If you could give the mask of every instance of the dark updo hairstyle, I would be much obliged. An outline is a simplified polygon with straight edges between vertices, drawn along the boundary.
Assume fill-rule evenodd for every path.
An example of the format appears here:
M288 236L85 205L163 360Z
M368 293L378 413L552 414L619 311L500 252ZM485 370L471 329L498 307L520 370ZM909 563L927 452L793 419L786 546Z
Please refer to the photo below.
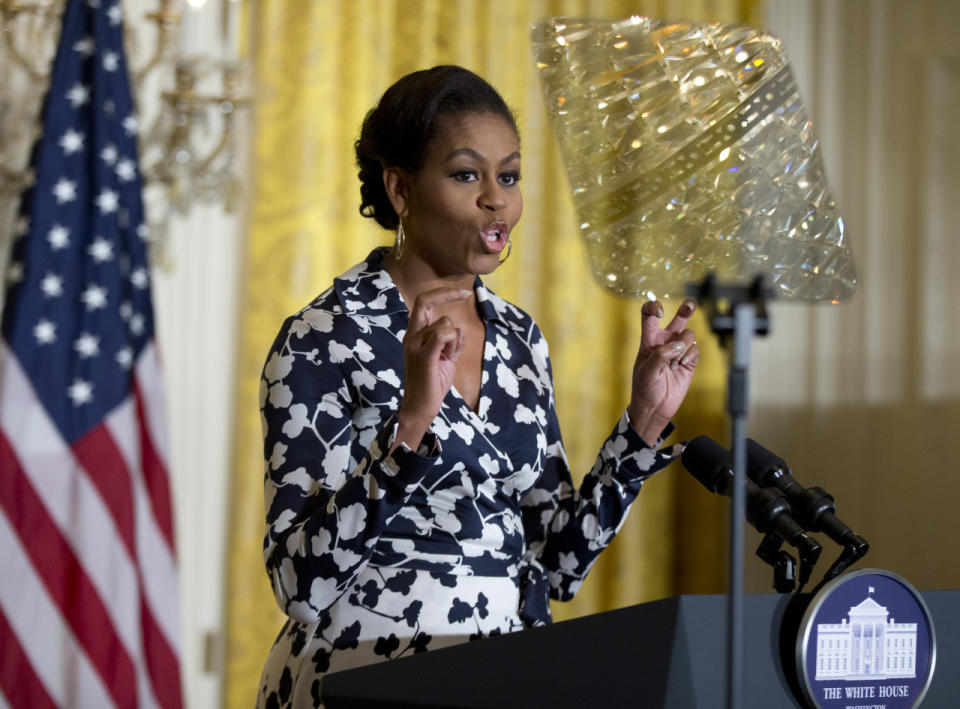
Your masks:
M388 88L377 105L365 117L359 138L354 144L361 185L361 203L359 211L365 217L373 218L387 230L397 229L398 219L383 184L383 169L394 166L414 172L422 168L426 147L437 131L438 117L468 113L492 113L502 117L518 132L513 114L497 91L483 79L469 70L457 66L445 65L407 74Z

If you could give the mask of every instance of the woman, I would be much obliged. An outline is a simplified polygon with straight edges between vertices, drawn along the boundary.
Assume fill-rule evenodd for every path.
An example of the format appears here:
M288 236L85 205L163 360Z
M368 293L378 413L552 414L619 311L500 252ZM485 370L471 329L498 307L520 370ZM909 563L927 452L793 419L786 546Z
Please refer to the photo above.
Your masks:
M264 367L262 404L267 464L265 561L278 602L289 617L267 661L257 702L262 706L318 706L323 673L550 622L548 598L571 599L600 551L610 543L645 478L668 463L677 452L657 450L688 387L699 355L693 333L685 328L694 304L686 301L665 330L658 325L663 309L657 301L643 304L643 338L634 369L631 400L579 491L573 488L559 432L546 342L531 317L487 290L478 276L492 272L511 253L511 231L521 216L519 139L514 119L496 90L468 70L446 66L407 75L391 87L365 120L356 148L361 184L361 212L397 234L392 249L377 249L283 326Z

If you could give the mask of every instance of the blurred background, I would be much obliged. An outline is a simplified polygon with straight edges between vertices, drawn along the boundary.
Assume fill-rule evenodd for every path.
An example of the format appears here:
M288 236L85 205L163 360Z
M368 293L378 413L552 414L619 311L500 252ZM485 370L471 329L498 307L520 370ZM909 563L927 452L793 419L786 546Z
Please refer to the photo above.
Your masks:
M154 299L169 413L169 450L181 583L182 677L187 707L251 707L263 662L282 621L262 567L262 457L258 404L259 370L281 322L329 285L333 277L394 237L357 213L359 192L352 147L363 117L389 84L405 73L443 63L461 64L488 78L517 112L521 132L525 215L515 232L513 255L487 284L534 315L551 345L560 418L572 467L583 474L627 401L629 371L639 340L639 301L618 299L596 283L587 268L562 164L547 118L527 34L533 22L548 16L626 17L630 15L763 26L781 38L811 115L860 274L860 291L842 306L775 303L770 336L754 341L748 434L785 458L802 484L824 486L837 500L839 516L872 544L864 565L895 571L921 589L960 588L955 540L960 529L958 462L951 441L960 429L960 324L957 276L960 271L960 140L956 127L960 109L960 5L950 0L630 0L188 0L123 0L130 53L142 69L163 43L159 65L136 79L149 218L155 223ZM710 495L676 463L648 482L628 521L573 602L553 605L558 620L684 593L721 593L726 586L726 501ZM42 0L28 21L4 0L5 67L0 102L0 264L4 263L15 226L14 211L44 89L42 42L21 43L57 30L56 0ZM694 321L703 354L695 384L678 419L677 441L705 433L725 443L725 356L701 317ZM769 592L772 572L752 554L761 537L750 531L747 540L747 588L752 592ZM815 582L840 551L826 540ZM174 10L182 15L178 26L161 19Z

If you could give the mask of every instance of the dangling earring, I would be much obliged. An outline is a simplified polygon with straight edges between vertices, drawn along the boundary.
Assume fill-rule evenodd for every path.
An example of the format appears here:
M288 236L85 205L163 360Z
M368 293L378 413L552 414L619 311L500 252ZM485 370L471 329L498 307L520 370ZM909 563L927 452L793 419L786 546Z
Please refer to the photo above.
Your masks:
M402 259L405 243L405 233L402 221L402 217L398 221L398 226L396 232L395 243L393 253L395 258L398 262Z
M512 251L512 239L509 235L506 243L507 247L507 254L503 258L499 260L499 264L503 264L509 257Z

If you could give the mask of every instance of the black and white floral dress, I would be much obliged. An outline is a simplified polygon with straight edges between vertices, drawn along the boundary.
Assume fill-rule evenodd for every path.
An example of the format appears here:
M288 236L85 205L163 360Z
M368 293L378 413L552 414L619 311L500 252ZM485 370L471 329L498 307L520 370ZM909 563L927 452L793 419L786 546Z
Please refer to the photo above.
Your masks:
M480 400L476 412L452 388L418 451L402 446L389 455L396 428L396 412L403 393L402 340L410 313L382 263L385 250L378 249L282 326L264 367L261 390L266 462L265 493L267 524L263 554L277 602L289 617L271 651L262 676L258 707L319 707L322 674L550 622L548 596L564 601L574 595L597 556L618 531L644 479L671 461L680 447L659 450L646 444L622 415L578 491L573 487L559 432L547 344L531 317L475 282L475 295L486 332Z

